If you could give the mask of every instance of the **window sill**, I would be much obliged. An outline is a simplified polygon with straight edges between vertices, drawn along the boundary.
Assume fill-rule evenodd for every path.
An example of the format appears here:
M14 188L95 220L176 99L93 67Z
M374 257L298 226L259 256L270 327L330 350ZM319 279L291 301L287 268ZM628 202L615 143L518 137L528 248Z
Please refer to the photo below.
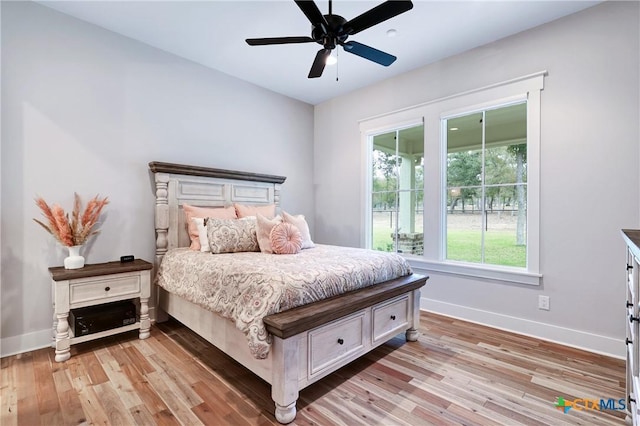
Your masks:
M492 266L492 267L463 263L426 260L417 256L405 256L412 268L440 274L483 279L508 283L529 285L534 286L540 286L542 279L542 275L514 268Z

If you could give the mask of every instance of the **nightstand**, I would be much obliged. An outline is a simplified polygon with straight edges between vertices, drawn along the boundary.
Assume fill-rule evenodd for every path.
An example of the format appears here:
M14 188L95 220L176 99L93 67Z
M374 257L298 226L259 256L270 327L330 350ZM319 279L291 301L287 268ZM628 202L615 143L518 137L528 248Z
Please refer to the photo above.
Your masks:
M112 262L97 264L88 264L80 269L66 269L62 267L53 267L49 269L52 280L54 311L55 349L55 361L60 362L67 361L70 357L70 345L87 341L131 330L139 329L139 338L144 339L150 336L150 321L148 311L148 302L150 295L150 277L152 264L140 259L136 259L131 262ZM81 336L75 336L69 326L69 314L71 309L80 308L136 298L140 301L139 316L135 323Z

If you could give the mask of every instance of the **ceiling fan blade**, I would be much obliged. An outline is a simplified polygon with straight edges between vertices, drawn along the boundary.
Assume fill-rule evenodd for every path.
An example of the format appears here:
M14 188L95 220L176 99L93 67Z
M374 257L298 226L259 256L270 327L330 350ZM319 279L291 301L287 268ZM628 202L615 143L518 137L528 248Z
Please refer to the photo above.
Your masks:
M331 49L320 49L317 54L311 68L309 73L308 78L316 78L321 76L325 67L327 58L331 53Z
M363 44L353 41L347 42L342 44L345 51L377 63L384 66L388 66L392 64L397 58L394 56L379 50Z
M315 42L311 37L303 36L298 37L284 37L264 38L260 38L246 39L247 44L253 46L264 45L285 44L300 43Z
M352 35L371 27L407 11L413 8L413 3L410 1L401 1L389 0L352 19L344 24L342 34Z
M312 25L316 25L320 24L324 25L324 33L326 30L329 26L327 21L323 14L319 10L314 1L302 0L294 0L295 2L305 15Z

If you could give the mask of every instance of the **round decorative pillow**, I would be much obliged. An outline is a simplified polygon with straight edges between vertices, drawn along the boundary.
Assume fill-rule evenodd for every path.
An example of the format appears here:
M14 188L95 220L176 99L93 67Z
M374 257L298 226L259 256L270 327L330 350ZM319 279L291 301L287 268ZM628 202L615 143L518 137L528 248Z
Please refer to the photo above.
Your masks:
M293 224L282 222L273 227L270 233L270 240L273 251L276 254L295 254L300 252L302 245L302 237L300 231Z

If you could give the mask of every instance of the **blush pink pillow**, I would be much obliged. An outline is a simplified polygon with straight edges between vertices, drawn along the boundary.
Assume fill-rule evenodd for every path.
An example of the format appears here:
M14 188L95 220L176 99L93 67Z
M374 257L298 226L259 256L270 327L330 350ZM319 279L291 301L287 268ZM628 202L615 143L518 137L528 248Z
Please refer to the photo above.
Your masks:
M282 222L273 227L270 233L270 240L272 249L275 254L296 254L300 252L302 245L302 237L300 231L290 223Z
M221 207L198 207L187 204L183 204L183 209L185 213L188 229L189 236L191 241L190 250L201 250L201 245L199 239L199 234L197 226L192 219L195 218L205 218L212 217L218 219L237 219L235 207L231 206L223 208Z
M240 218L252 216L257 216L258 213L267 218L271 219L275 217L276 208L275 204L263 205L247 205L239 204L235 203L234 205L236 212L237 217Z

